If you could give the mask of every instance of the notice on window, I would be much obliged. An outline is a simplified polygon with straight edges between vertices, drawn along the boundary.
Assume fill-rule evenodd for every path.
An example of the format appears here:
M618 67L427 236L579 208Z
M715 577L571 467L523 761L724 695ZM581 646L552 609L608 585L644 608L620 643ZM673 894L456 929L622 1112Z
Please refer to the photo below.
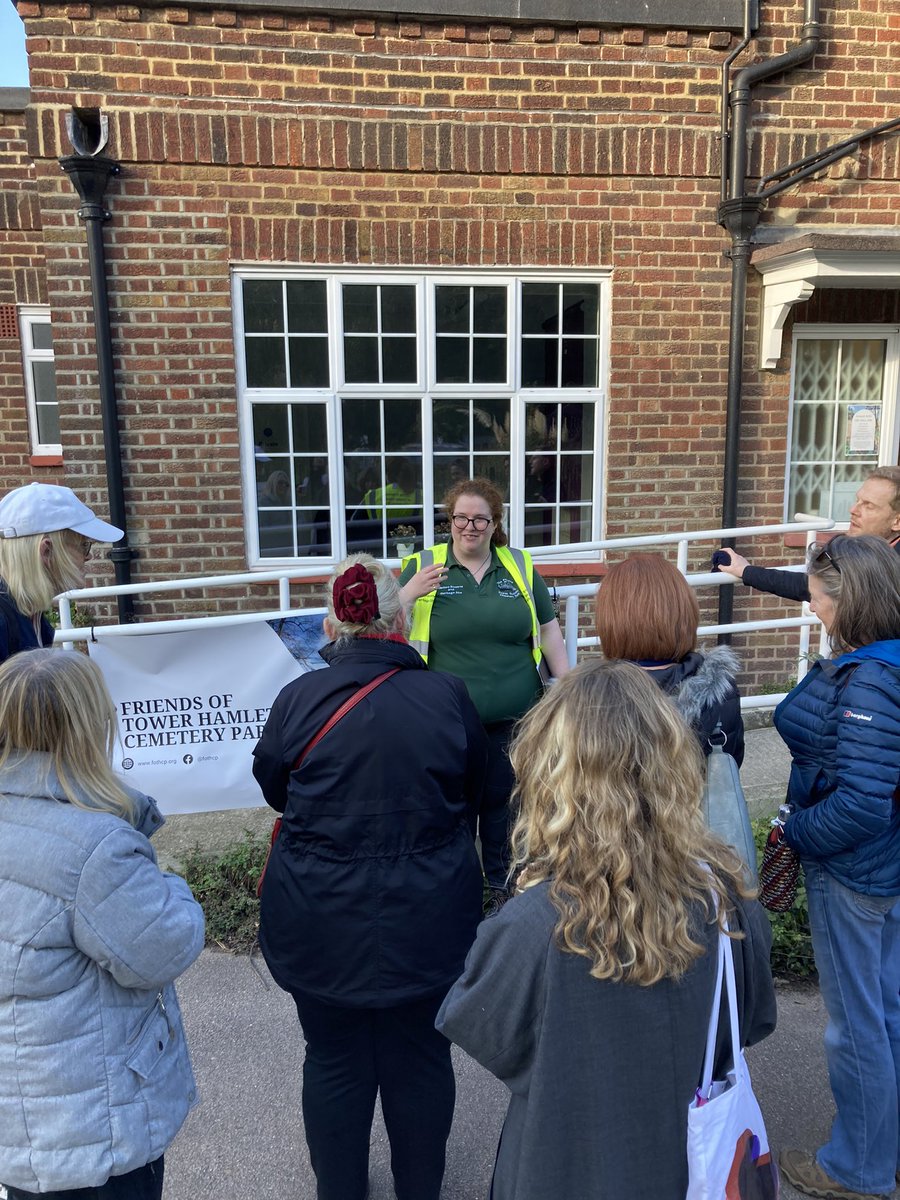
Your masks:
M871 457L875 455L878 442L881 404L869 405L848 405L847 439L845 446L845 457L861 455Z

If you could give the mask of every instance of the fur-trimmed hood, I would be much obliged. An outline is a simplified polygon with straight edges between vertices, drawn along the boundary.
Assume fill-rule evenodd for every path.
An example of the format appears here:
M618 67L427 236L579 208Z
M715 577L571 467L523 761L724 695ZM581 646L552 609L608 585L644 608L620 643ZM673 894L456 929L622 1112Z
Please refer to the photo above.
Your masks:
M656 682L672 699L686 721L694 729L705 755L710 752L710 738L718 724L726 736L725 751L733 756L740 766L744 751L743 725L735 677L740 668L739 660L728 646L719 646L707 652L692 651L681 660L663 669L649 672Z

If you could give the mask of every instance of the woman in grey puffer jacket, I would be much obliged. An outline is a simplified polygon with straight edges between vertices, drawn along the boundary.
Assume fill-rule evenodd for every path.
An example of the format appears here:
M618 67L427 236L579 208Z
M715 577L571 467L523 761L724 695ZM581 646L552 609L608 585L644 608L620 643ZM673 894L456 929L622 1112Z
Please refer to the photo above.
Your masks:
M695 733L705 755L709 755L712 742L725 738L722 748L740 767L744 756L744 732L738 690L734 679L740 664L730 648L722 646L703 653L696 650L699 609L695 594L676 566L658 554L634 554L610 568L599 589L596 600L596 627L606 659L628 659L644 669L670 697Z
M163 1155L197 1097L172 981L200 954L204 933L204 915L182 879L159 871L148 837L163 821L152 799L123 786L109 768L116 714L98 668L80 653L39 650L9 658L0 668L0 1176L12 1200L34 1195L63 1196L81 1188L97 1200L158 1200L162 1193Z

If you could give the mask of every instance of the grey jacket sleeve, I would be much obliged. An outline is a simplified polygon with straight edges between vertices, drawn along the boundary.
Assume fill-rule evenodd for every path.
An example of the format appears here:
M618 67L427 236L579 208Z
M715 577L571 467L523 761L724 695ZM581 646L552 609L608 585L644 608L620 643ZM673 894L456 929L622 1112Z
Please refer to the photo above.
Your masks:
M528 894L511 899L496 915L482 921L462 975L446 997L436 1020L437 1028L514 1091L527 1092L543 1010L542 996L545 965L555 922L544 906L532 903Z
M73 916L73 936L76 946L105 970L123 987L158 989L175 980L198 956L204 944L204 914L185 881L178 876L164 873L157 867L150 844L142 834L124 824L105 836L84 862L76 893Z
M800 602L810 600L807 573L757 567L748 564L742 575L742 583L759 591L779 596L783 598Z

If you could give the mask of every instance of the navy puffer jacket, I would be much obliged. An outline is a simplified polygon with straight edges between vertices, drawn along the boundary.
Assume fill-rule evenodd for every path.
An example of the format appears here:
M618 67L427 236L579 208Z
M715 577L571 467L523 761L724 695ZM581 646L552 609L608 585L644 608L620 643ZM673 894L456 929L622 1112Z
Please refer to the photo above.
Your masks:
M900 660L900 639L875 643L831 660L819 662L776 709L774 723L793 756L788 797L795 810L785 827L786 839L802 858L816 859L836 879L855 892L881 896L900 895Z
M446 990L460 974L482 911L482 876L469 821L480 802L487 751L484 730L462 680L430 670L410 644L377 639L355 639L323 648L329 668L302 675L279 693L254 754L254 773L268 803L285 817L270 859L261 898L260 946L272 975L280 987L340 1006L381 1008L404 1004ZM296 758L329 717L359 688L394 667L400 670L343 716L294 771Z

